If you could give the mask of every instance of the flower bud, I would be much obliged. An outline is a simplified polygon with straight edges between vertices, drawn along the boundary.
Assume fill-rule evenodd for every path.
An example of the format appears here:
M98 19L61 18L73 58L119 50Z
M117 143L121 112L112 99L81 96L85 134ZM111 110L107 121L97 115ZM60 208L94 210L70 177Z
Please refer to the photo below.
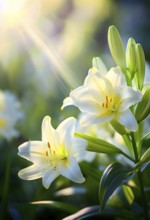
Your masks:
M122 40L118 31L115 26L110 26L108 30L108 42L110 51L113 58L117 65L121 67L123 73L126 73L126 65L125 54L124 47L122 41Z
M138 122L140 122L146 118L150 113L150 87L147 89L146 90L141 101L142 102L139 102L137 107L136 109L135 116Z
M131 80L132 80L136 71L136 44L133 38L130 38L128 41L126 51L126 61L129 75L128 73L128 75Z
M141 45L140 44L136 44L136 52L137 68L137 72L135 76L135 80L137 87L137 88L141 90L143 86L144 79L145 73L145 57L143 49Z

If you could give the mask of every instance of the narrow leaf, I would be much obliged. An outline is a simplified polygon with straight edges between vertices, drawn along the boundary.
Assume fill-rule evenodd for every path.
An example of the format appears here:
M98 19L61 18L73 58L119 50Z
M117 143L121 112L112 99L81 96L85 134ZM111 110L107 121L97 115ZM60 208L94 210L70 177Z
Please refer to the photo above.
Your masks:
M134 194L131 187L127 186L128 185L123 185L122 187L124 194L126 198L126 199L130 205L133 203L134 198Z
M150 147L149 147L142 156L140 161L143 163L145 163L149 161L150 159Z
M97 138L86 135L76 132L75 135L77 137L82 138L86 140L87 140L88 144L86 149L89 151L97 152L99 153L112 154L110 155L115 154L123 153L122 152L119 148L112 144L107 142L102 139Z
M100 182L99 193L100 206L101 212L104 209L107 202L110 197L118 186L122 184L127 178L128 177L129 177L132 172L132 170L128 168L127 168L122 165L118 163L114 163L114 164L109 165L105 170L103 174Z
M35 202L31 202L30 204L43 206L50 207L61 210L66 211L69 213L73 213L77 211L78 209L78 208L68 203L61 202L55 201L33 201Z
M142 102L139 102L136 109L135 116L138 122L139 122L145 119L150 113L150 87L148 87L145 92L141 101Z

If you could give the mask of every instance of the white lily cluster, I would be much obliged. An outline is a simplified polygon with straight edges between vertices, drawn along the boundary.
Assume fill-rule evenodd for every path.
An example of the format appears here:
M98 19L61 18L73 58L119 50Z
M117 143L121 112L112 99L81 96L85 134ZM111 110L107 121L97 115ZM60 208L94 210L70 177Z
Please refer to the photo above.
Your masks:
M129 107L130 107L141 100L142 96L141 92L136 90L129 86L125 86L125 79L119 67L111 68L108 72L104 71L102 73L94 67L88 71L89 73L85 80L84 85L74 90L70 93L70 97L66 98L64 101L63 107L70 105L74 105L78 107L82 113L82 116L77 124L76 119L71 117L63 121L56 130L52 126L50 117L46 116L43 120L42 125L42 141L29 141L19 146L19 151L18 155L32 162L33 164L19 172L19 177L25 180L32 180L42 178L44 188L48 188L54 179L61 175L77 183L82 183L84 179L77 162L83 160L92 161L95 156L95 153L86 153L85 148L87 144L85 140L74 137L74 132L83 130L85 126L87 129L89 125L97 124L103 122L111 122L111 120L115 120L128 129L135 132L137 128L137 122Z
M52 127L51 122L51 117L47 116L43 118L42 127L42 141L30 141L23 144L19 146L19 151L18 155L32 162L32 165L24 169L20 170L19 177L26 180L32 180L42 178L43 186L48 189L50 185L54 179L61 175L75 182L80 183L84 182L84 179L77 161L78 152L85 151L86 141L74 137L75 128L76 122L75 118L71 117L65 120L58 126L56 130Z
M18 136L19 132L15 129L16 125L19 120L23 119L23 113L20 107L20 104L16 97L11 93L7 91L0 91L0 139L5 138L3 139L10 140L14 137Z
M125 134L137 131L139 121L146 117L147 112L141 116L142 107L134 108L134 105L142 100L142 93L139 89L143 87L142 83L139 84L135 76L136 89L132 87L132 80L135 73L129 77L127 73L123 72L126 70L125 63L120 61L125 59L124 50L120 42L119 48L122 48L121 59L115 49L114 57L117 61L117 67L112 68L108 71L103 62L99 58L94 59L93 64L93 68L90 69L83 85L77 88L71 92L69 97L64 100L62 108L71 105L78 107L82 114L77 123L75 118L68 118L61 123L56 130L52 126L50 117L46 116L43 120L42 125L42 141L29 141L19 146L19 151L18 155L32 162L33 164L19 172L19 177L26 180L31 180L39 178L42 178L44 188L48 188L54 179L61 175L77 183L82 183L84 179L77 161L86 160L90 163L95 157L97 151L91 153L86 151L87 142L83 139L74 137L75 131L79 132L90 133L95 137L99 137L100 132L98 131L104 126L101 124L107 124L107 131L110 124L114 127L113 132L117 131L121 128ZM124 153L128 158L130 158L130 156ZM145 96L147 99L147 92ZM114 53L114 48L112 48L112 49ZM106 139L109 140L108 136ZM94 135L92 133L94 130Z

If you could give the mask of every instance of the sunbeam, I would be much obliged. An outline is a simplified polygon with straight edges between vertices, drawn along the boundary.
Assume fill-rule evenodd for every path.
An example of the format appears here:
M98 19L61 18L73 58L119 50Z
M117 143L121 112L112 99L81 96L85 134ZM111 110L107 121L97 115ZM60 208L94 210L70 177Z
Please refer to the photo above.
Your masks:
M78 84L73 76L76 74L73 74L72 70L65 64L62 57L60 58L58 54L57 52L56 54L54 47L51 43L50 40L48 40L46 36L42 36L44 35L34 26L34 27L24 23L23 22L22 27L25 32L32 40L47 56L51 63L55 66L58 71L56 72L58 73L60 78L63 79L68 86L68 87L73 88ZM56 74L55 75L58 79L58 75Z

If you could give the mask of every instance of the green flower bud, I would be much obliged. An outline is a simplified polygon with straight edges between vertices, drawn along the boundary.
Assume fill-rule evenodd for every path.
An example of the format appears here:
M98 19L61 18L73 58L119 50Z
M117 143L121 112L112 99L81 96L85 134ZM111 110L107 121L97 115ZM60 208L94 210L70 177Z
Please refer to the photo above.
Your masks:
M146 90L141 101L142 102L139 102L136 109L135 116L138 122L140 122L146 118L150 113L150 87L147 89Z
M108 72L107 71L107 69L105 65L102 60L98 57L94 57L92 61L93 67L97 68L99 70L104 73Z
M118 31L115 26L110 26L108 30L108 43L111 54L114 60L118 66L120 66L124 74L125 72L126 74L126 65L125 54L124 47L122 41L122 40Z
M143 49L141 45L140 44L136 44L136 52L137 68L137 72L135 76L135 80L137 87L137 88L141 90L143 86L144 79L145 73L145 57Z
M131 79L132 80L136 71L136 44L133 38L130 38L128 41L127 45L126 54L126 60L128 71L128 75L129 79Z

